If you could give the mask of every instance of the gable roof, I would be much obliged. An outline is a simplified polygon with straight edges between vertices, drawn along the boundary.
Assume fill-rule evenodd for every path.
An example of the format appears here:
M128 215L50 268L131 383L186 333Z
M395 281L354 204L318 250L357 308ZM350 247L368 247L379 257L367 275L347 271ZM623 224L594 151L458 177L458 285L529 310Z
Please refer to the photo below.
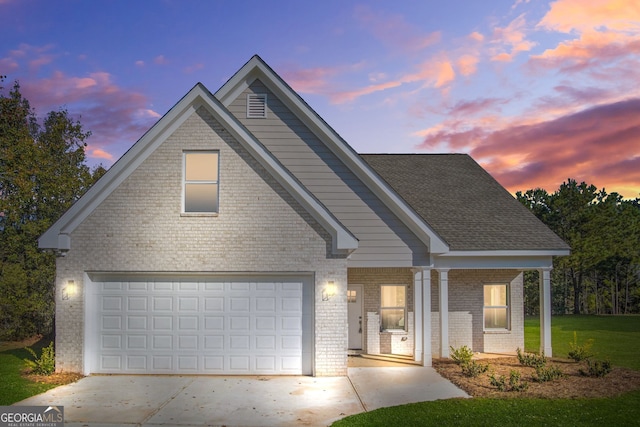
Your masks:
M71 234L93 211L104 200L159 146L193 113L200 107L205 107L212 115L321 225L332 236L333 252L350 252L358 247L357 239L276 159L202 84L198 83L123 155L96 184L92 187L38 239L39 248L65 251L71 248Z
M569 246L503 188L496 180L469 156L465 154L368 154L360 156L450 245L451 251L541 251L567 253Z
M245 90L255 81L259 80L309 128L362 182L429 248L429 252L433 254L449 252L449 246L431 226L377 174L369 166L340 136L278 75L256 54L214 94L224 105L228 106Z

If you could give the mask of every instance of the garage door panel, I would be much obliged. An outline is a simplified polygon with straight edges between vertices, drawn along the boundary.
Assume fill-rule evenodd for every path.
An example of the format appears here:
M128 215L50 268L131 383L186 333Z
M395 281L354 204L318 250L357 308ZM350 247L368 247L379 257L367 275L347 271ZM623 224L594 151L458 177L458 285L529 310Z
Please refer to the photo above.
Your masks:
M119 350L122 349L122 336L120 335L103 335L102 338L102 344L101 344L103 349L115 349Z
M173 372L173 357L168 355L152 355L151 357L152 365L152 370L159 372L165 371L163 372Z
M205 312L224 312L224 297L204 297L204 306Z
M173 318L170 316L152 316L152 332L157 331L168 331L173 329Z
M122 290L122 289L125 284L126 283L116 282L106 282L104 283L99 283L100 287L104 290Z
M179 332L188 331L196 331L200 329L199 322L199 318L196 316L179 316L178 319L178 328L177 328Z
M102 311L115 311L119 312L122 311L123 305L123 298L119 296L105 296L102 301Z
M100 319L95 323L99 339L94 372L109 373L170 373L255 374L310 374L312 342L310 320L305 320L307 332L303 334L304 279L283 281L263 280L209 280L104 282L94 283L97 313L90 313ZM307 298L312 298L307 290ZM310 359L303 363L302 358Z
M166 311L170 312L173 311L173 297L164 296L160 297L161 296L152 296L153 305L152 306L154 312L162 311Z
M130 331L135 330L133 331L138 331L142 330L146 331L148 326L147 317L146 315L127 315L127 329Z
M152 285L152 290L156 292L168 291L172 291L173 289L173 283L171 282L153 282Z
M128 288L128 290L133 292L138 291L147 291L148 287L148 283L146 282L130 282L126 284Z
M127 350L147 350L148 348L147 339L147 335L127 335Z
M178 338L178 349L183 350L197 350L198 348L199 337L196 335L180 335Z
M193 296L195 297L177 297L178 304L178 308L179 312L187 312L185 311L197 312L199 309L198 305L199 301L199 297Z
M142 311L146 312L148 309L147 304L148 298L145 296L138 296L134 297L127 297L127 309L130 311Z
M184 291L197 291L199 283L197 282L179 282L178 285L178 289Z
M255 304L254 311L258 313L263 312L273 313L276 309L276 297L257 297L253 300L255 300Z
M287 316L283 316L280 320L281 320L281 326L282 330L291 331L301 331L301 322L300 318L296 317Z
M122 369L122 362L121 364L122 357L119 355L102 355L101 358L101 363L100 365L102 369L108 370L112 370L118 372Z
M122 317L113 315L104 315L101 317L102 329L107 330L122 330Z
M220 293L224 291L224 283L222 282L206 282L204 285L204 290L207 291L216 291L220 292Z
M235 312L250 312L250 297L230 297L229 300L230 305L229 307L230 311Z

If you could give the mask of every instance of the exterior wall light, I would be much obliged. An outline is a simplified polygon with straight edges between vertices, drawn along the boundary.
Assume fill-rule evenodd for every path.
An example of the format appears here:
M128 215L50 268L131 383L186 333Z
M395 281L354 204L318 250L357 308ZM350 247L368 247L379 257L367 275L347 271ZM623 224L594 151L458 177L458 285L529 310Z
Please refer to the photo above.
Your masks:
M322 300L325 301L329 301L336 293L336 286L334 281L328 281L327 285L325 287L322 292Z
M62 300L68 300L76 295L77 289L77 287L74 280L68 280L62 290Z

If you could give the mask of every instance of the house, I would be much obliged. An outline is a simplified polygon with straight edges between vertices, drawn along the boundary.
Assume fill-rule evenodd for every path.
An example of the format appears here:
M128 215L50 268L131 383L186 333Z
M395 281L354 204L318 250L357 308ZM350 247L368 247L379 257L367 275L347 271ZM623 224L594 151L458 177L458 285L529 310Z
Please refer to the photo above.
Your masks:
M466 345L478 352L514 351L523 345L523 270L540 270L541 320L541 349L550 356L550 274L553 256L568 255L569 247L528 211L467 155L359 155L258 56L254 56L214 94L198 83L129 150L120 160L38 240L40 248L56 251L56 369L89 373L165 373L346 375L348 351L402 356L430 366L432 357L448 357L450 347Z

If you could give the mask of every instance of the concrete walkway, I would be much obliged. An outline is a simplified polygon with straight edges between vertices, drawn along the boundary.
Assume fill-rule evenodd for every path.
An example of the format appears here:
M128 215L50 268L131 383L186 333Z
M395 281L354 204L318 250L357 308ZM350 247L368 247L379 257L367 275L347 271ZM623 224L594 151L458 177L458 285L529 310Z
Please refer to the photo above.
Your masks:
M383 407L413 402L469 396L440 376L431 368L415 367L366 368L349 368L349 377L260 376L162 376L98 375L87 377L75 383L59 387L20 402L15 405L39 405L64 406L65 420L67 426L109 427L116 426L296 426L302 425L325 426L346 416Z

